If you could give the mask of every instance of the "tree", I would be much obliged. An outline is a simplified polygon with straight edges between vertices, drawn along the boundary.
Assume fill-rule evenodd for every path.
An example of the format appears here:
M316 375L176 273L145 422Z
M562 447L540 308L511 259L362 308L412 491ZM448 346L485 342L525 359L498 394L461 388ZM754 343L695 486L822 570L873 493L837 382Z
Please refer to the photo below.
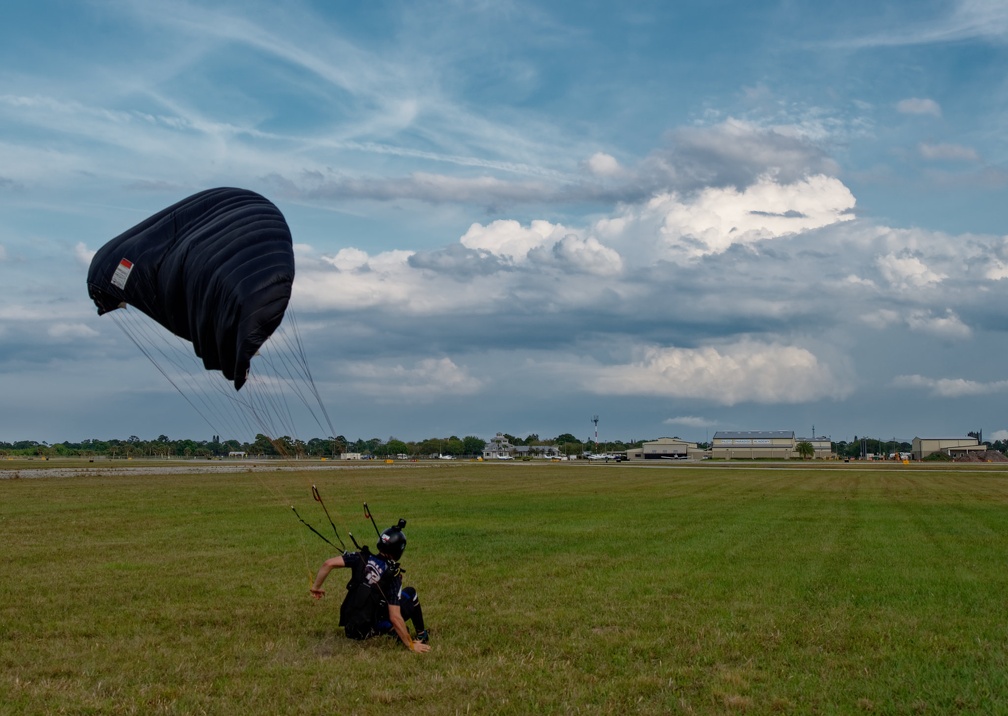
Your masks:
M259 433L252 445L252 452L258 455L269 455L271 456L276 454L276 450L272 441L266 435Z
M814 459L815 451L813 444L810 441L804 440L797 443L796 447L796 451L802 459Z
M409 455L409 446L399 440L392 438L385 445L386 455L396 456L401 455Z
M462 455L464 451L464 446L462 441L456 436L450 436L445 443L445 453L449 455L457 457Z
M475 436L466 436L462 441L464 454L469 456L481 455L485 447L486 443L483 439Z
M419 442L416 447L416 451L418 455L429 457L435 457L442 452L443 440L438 438L429 438Z
M391 437L387 442L376 447L374 454L389 457L395 457L399 455L409 455L409 448L406 443L393 437Z

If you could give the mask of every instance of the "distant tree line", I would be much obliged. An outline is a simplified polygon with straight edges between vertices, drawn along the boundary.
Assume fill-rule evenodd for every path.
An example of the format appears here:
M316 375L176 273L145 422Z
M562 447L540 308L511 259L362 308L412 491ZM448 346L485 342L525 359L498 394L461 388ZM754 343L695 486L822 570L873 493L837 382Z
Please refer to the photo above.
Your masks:
M211 440L171 439L164 434L147 441L133 435L125 439L90 439L79 442L61 442L52 444L28 440L13 442L0 441L0 456L45 457L170 458L210 458L225 457L231 453L242 452L249 456L310 458L337 457L344 453L358 453L365 457L383 458L405 456L411 458L422 458L446 455L458 458L472 458L482 454L486 441L476 436L432 438L416 441L404 441L391 436L385 440L378 438L349 440L342 435L305 441L285 436L274 440L260 433L254 441L222 440L216 435ZM543 439L537 434L530 434L523 438L504 433L503 437L514 446L555 446L562 455L575 456L588 452L616 452L642 446L644 440L614 441L600 442L597 448L592 437L581 439L570 433L564 433L552 438ZM911 452L911 442L854 436L850 441L843 440L832 443L833 451L838 457L855 459L870 455L885 455ZM1008 441L998 440L989 443L990 449L1008 453ZM706 450L710 444L701 442L697 446Z
M222 440L216 435L211 440L171 439L164 434L148 441L133 435L125 439L90 439L79 442L60 442L52 444L30 440L11 442L0 441L0 456L43 457L92 457L101 456L113 459L138 458L211 458L225 457L232 453L244 453L249 456L310 458L337 457L345 453L358 453L365 457L383 458L405 456L412 458L422 458L446 455L458 458L481 456L487 441L475 436L432 438L416 441L404 441L391 436L385 440L378 438L350 440L343 435L302 440L285 436L273 439L259 433L254 441ZM562 454L574 456L596 449L591 439L580 440L569 432L550 439L541 439L537 433L521 438L508 434L503 435L513 446L556 446ZM619 451L641 446L642 441L611 441L600 444L600 450Z

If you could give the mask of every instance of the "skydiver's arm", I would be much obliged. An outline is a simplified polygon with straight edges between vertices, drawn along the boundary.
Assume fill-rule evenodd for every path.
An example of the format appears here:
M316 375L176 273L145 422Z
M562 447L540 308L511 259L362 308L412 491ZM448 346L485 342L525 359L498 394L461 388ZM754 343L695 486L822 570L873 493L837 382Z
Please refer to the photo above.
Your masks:
M423 642L412 640L410 636L404 621L401 615L401 610L399 605L388 605L388 613L389 619L397 635L406 647L412 651L419 653L428 652L431 647Z
M343 556L338 556L329 559L324 562L317 573L315 580L309 591L315 599L320 599L325 595L325 591L320 588L331 570L335 568L342 568L346 566Z

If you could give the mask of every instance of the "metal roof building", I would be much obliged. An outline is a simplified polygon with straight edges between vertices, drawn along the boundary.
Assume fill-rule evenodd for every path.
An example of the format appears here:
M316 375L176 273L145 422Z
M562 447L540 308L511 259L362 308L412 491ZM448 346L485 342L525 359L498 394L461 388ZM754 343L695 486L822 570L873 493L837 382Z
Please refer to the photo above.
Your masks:
M627 450L628 459L700 459L703 455L704 451L698 448L697 443L685 441L678 438L663 437L653 441L645 441L640 448Z
M914 460L920 460L929 455L939 452L943 452L952 456L973 451L982 451L987 449L986 445L981 445L976 437L952 438L926 438L914 437L912 443L912 452Z
M712 457L716 459L756 459L760 458L791 459L795 453L796 442L794 431L743 431L737 432L717 431L712 440Z
M712 457L718 459L798 459L796 448L800 442L808 442L812 445L814 459L830 459L833 455L831 439L826 436L810 437L796 437L794 431L718 431L712 440L711 453Z

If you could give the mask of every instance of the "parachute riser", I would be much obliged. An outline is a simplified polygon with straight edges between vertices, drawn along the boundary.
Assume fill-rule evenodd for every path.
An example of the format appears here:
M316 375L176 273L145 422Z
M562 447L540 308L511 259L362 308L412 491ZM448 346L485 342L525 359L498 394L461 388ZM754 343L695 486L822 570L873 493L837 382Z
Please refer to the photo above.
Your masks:
M344 553L348 551L338 532L318 491L317 486L312 485L313 498L321 504ZM331 546L336 547L332 542L302 518L293 505L291 508L298 520L321 539ZM362 547L357 541L352 533L348 531L349 536L357 551L369 555L370 551L366 545ZM372 522L380 541L381 535L366 503L364 503L365 515ZM397 561L389 560L390 564L397 572L405 573L405 569L401 567ZM399 529L405 528L405 520L400 519L398 525Z
M368 505L365 501L363 504L365 516L366 518L370 519L378 537L381 538L381 533L377 526L373 517L370 512Z
M346 551L346 547L345 544L339 536L339 534L332 520L316 486L313 483L312 490L313 498L321 505L329 521L332 528L344 551ZM355 546L356 542L354 542Z
M298 520L310 530L320 538L328 544L335 548L336 546L329 540L301 517L294 506L291 506L291 508ZM344 549L345 552L345 546Z

